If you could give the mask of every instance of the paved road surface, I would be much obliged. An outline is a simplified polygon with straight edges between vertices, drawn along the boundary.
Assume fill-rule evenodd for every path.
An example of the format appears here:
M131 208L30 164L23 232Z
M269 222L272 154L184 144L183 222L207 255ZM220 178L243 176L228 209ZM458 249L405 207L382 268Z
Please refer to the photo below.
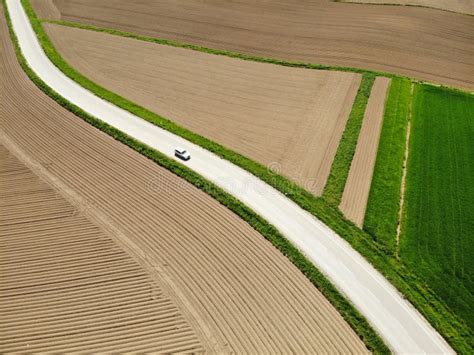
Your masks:
M276 227L314 263L354 304L380 334L392 350L398 353L452 353L453 351L441 337L411 305L403 299L390 283L386 280L346 242L326 226L283 195L244 170L185 140L153 125L95 96L68 78L51 63L42 50L37 40L19 0L7 0L7 6L11 16L14 29L26 60L39 77L62 96L87 112L172 158L175 146L187 147L193 157L185 164L209 180L228 191Z

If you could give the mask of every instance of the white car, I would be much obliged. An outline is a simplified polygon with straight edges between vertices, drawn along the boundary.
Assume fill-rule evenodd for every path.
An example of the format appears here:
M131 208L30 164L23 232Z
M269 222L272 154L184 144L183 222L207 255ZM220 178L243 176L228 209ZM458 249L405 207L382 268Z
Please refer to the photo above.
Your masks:
M179 147L176 147L175 150L175 156L181 159L186 161L190 159L190 155L188 151L183 148Z

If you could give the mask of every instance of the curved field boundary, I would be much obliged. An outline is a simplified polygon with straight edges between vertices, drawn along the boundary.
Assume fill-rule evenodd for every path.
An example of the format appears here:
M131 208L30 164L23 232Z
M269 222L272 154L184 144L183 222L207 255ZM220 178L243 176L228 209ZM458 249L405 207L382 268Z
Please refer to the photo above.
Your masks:
M133 149L208 194L245 221L268 240L295 265L308 279L314 285L318 288L354 330L371 351L379 353L387 353L388 349L366 320L315 267L315 266L290 243L272 226L265 221L261 217L227 193L184 166L139 142L88 114L65 100L59 95L48 87L28 66L21 52L7 11L5 13L10 33L13 40L15 51L21 67L32 81L45 93L62 106L85 121ZM3 6L6 11L5 0L3 0Z
M387 251L373 243L372 237L347 221L337 209L321 199L315 197L281 176L272 173L262 166L201 137L185 131L171 124L175 128L172 132L201 146L245 169L284 193L301 207L314 215L352 245L352 247L371 262L388 280L404 294L407 298L445 338L456 351L468 351L467 340L471 338L470 331L463 322L458 319L433 292L425 283L403 265L391 258L386 257ZM86 79L69 66L64 61L55 50L35 14L28 0L21 0L30 19L32 25L45 52L53 63L72 79L101 97L149 121L153 121L159 117L136 105L107 91ZM160 161L155 152L145 147L91 117L87 117L86 113L66 102L59 96L47 88L43 88L45 92L73 112L116 137L148 156ZM192 172L188 172L180 165L176 167L172 164L162 163L172 171L194 183L200 188L205 188L206 184ZM252 225L254 218L241 211L241 207L235 207L219 194L214 194L215 190L211 190L211 196L216 198L246 220ZM314 266L305 259L303 265L298 261L300 257L292 256L297 250L285 240L286 246L293 251L283 252L304 271L309 267L318 273ZM346 319L351 325L356 328L358 333L372 330L359 325L357 319L350 320ZM369 348L380 348L380 337L376 341L364 339ZM40 80L30 71L29 75L41 86ZM338 302L321 288L325 295L333 302ZM18 49L19 60L27 67L21 54ZM160 119L159 123L160 127L170 130ZM345 306L335 307L346 316L342 310ZM260 231L266 236L269 234ZM325 287L321 282L321 287Z
M200 352L204 350L192 328L156 280L152 279L141 266L106 233L77 210L53 188L43 181L22 163L0 143L0 194L1 198L0 291L0 348L2 352L70 352L75 350L99 352L112 352L141 349L147 352Z
M354 156L352 160L351 166L339 207L346 217L361 228L364 217L372 178L373 170L376 158L381 128L382 126L385 102L390 81L388 78L378 77L374 83L366 109Z

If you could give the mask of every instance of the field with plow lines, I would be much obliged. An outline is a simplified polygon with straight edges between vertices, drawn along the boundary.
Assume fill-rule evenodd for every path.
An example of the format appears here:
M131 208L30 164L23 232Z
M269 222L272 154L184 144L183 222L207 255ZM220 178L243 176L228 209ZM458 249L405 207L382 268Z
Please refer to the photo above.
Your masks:
M247 61L145 42L113 35L52 24L44 24L47 32L57 50L72 67L92 81L113 92L180 125L258 162L286 176L316 195L320 195L328 177L331 165L361 80L361 74L291 68Z
M4 147L0 145L0 181L1 211L0 230L2 237L0 248L1 261L0 272L0 316L0 348L2 352L81 351L120 351L134 350L168 352L198 352L203 350L199 340L189 324L161 287L160 282L150 277L133 258L106 233L87 219L83 213L72 205L24 165Z
M324 0L307 1L303 0L265 1L244 0L240 1L188 0L185 7L172 0L161 0L150 2L119 0L114 1L112 6L109 0L82 0L78 1L52 0L58 10L47 10L54 13L60 12L60 19L130 32L146 36L162 38L200 45L205 47L244 53L263 57L366 69L399 74L466 89L474 89L473 70L474 17L426 8L398 6L381 6L341 3Z
M419 6L462 13L471 15L474 14L474 2L471 0L336 0L334 1L357 3L369 4L386 5L400 5Z

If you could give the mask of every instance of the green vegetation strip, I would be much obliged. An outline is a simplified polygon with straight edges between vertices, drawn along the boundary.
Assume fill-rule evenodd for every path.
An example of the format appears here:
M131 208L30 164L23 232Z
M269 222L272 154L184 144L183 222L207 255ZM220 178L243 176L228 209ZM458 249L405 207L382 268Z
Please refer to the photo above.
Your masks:
M425 85L416 85L414 95L410 149L406 182L405 204L400 245L400 254L403 262L409 265L443 298L450 308L472 328L474 327L474 245L473 241L474 231L474 96Z
M341 200L346 181L348 176L351 164L356 148L359 135L367 104L375 78L374 74L364 73L362 80L343 134L340 141L328 178L323 194L323 198L329 203L337 207Z
M385 244L393 256L396 251L396 239L399 216L400 198L405 150L405 145L411 98L411 82L401 78L393 78L391 84L385 109L384 118L373 177L367 207L364 223L364 229L380 243Z
M6 0L2 0L10 34L12 38L19 63L30 79L45 93L62 106L85 121L155 162L210 195L245 221L268 240L298 267L302 272L322 293L338 311L366 345L368 349L375 353L386 354L389 350L377 333L372 328L368 322L354 307L302 253L295 247L274 227L252 210L243 204L237 199L190 169L174 160L138 141L98 119L90 115L75 105L69 102L48 86L38 77L28 65L19 47L17 38L13 30L6 5ZM24 2L29 15L34 14L28 2Z
M32 25L43 48L51 61L66 75L97 95L138 116L209 150L248 171L285 194L302 208L311 213L345 239L361 254L368 260L404 295L447 340L453 348L459 352L468 353L471 348L468 344L472 337L471 330L455 316L427 285L424 281L393 258L387 257L388 250L377 245L369 234L361 230L345 219L338 209L321 198L317 198L305 190L284 177L270 171L260 164L207 139L191 132L93 83L70 67L55 50L28 0L21 0ZM380 339L365 321L357 322L362 318L350 305L346 310L338 304L325 289L325 283L317 286L341 313L364 341L369 348L377 352L385 352L387 349ZM297 265L306 274L315 267L309 264ZM228 55L225 51L211 51L208 53ZM280 65L296 66L289 62L284 62ZM309 69L321 69L316 64ZM194 46L177 45L181 47L190 48ZM244 56L234 55L238 58L245 60ZM349 316L346 311L359 316ZM134 34L126 37L135 38ZM273 63L282 62L269 60ZM263 58L261 62L268 62Z

